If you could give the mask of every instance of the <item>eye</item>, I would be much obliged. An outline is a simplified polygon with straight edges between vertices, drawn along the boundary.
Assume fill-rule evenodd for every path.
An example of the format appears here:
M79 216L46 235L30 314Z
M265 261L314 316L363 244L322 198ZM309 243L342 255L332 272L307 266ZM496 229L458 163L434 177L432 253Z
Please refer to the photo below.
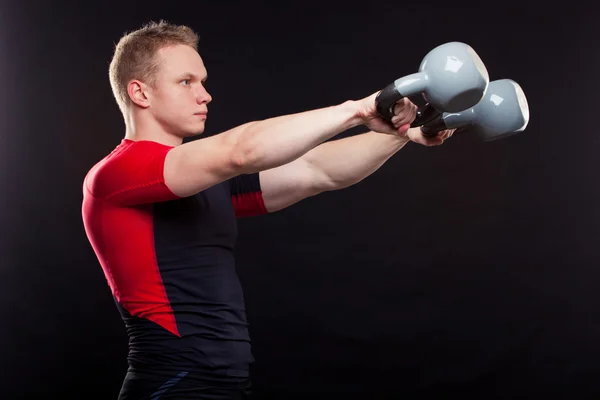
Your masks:
M189 79L185 79L180 82L185 86L189 86L191 84L191 80Z

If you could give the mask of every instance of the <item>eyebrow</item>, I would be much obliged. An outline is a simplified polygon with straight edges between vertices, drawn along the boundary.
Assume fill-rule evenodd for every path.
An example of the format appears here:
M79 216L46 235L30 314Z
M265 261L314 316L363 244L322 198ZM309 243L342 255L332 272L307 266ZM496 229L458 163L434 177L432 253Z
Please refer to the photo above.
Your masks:
M206 74L204 79L201 80L197 75L189 72L188 72L181 74L178 78L178 79L191 78L200 80L203 82L207 81L208 77L208 74Z

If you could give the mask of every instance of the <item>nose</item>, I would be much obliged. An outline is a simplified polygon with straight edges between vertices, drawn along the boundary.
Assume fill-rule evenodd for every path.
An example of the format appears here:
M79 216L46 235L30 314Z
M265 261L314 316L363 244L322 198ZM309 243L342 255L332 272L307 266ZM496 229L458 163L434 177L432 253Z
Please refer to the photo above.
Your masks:
M212 97L204 87L205 86L199 85L199 87L196 93L196 99L198 104L207 104L211 102L212 101Z

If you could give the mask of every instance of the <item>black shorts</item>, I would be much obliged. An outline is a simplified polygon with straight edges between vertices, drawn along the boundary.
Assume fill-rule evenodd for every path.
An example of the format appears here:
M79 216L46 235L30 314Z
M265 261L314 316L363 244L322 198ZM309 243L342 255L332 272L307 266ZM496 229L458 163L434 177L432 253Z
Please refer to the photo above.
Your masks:
M251 382L249 377L216 376L196 373L180 372L146 372L129 369L123 383L118 400L183 400L189 399L214 400L245 400L250 399L251 389Z

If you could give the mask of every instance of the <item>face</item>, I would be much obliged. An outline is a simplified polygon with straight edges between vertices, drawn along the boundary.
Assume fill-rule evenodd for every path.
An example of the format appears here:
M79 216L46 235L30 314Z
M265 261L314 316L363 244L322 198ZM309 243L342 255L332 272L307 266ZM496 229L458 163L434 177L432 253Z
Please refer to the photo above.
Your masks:
M160 50L157 56L160 62L160 66L155 78L154 85L148 89L149 111L157 122L170 134L181 137L187 137L201 134L204 130L208 110L207 105L212 99L204 86L207 76L207 72L203 62L198 52L189 46L180 45L166 47Z

